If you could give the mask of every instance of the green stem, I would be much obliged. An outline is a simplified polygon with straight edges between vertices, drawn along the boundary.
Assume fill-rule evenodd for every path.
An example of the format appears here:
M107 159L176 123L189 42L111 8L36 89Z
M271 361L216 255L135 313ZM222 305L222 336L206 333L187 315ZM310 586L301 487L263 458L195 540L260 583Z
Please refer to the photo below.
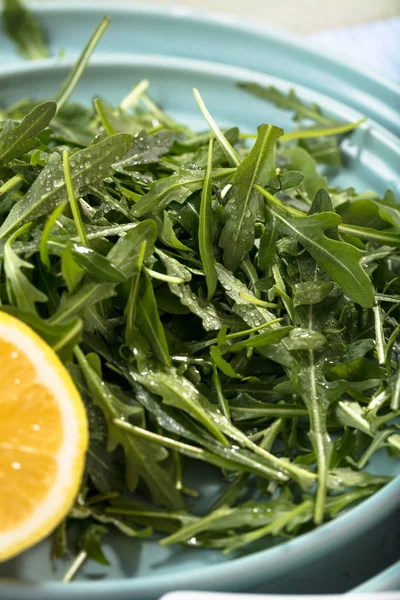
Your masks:
M245 466L243 462L243 457L241 458L242 462L235 463L233 458L223 459L209 451L154 433L115 418L113 424L131 434L175 450L188 457L204 461L226 469L237 470L244 466L249 472L256 472L264 477L275 480L284 481L288 478L283 474L278 472L272 468L260 463L260 461L250 461Z
M275 303L267 302L242 292L239 293L240 297L250 303L254 305L260 306L266 308L276 308L279 306Z
M223 554L227 554L245 545L247 545L256 541L267 535L272 534L281 530L294 518L299 515L312 506L311 500L306 500L292 510L284 514L265 526L248 533L236 537L232 544L223 551Z
M279 139L279 141L284 143L290 141L301 139L324 137L339 135L350 132L366 122L367 118L365 117L358 121L336 126L317 129L310 129L296 130L282 135ZM257 139L257 133L240 133L240 139Z
M330 127L318 129L309 129L293 131L285 134L279 138L279 141L284 142L291 141L299 139L303 139L319 137L323 137L339 135L349 132L357 128L368 120L364 117L358 121L344 124L334 127Z
M378 244L391 246L396 247L400 246L400 235L398 234L382 231L380 231L369 228L347 224L339 224L339 231L342 233L352 235L360 238L364 240L374 242Z
M106 507L104 511L108 514L115 514L129 516L136 516L140 518L160 519L182 521L183 514L171 512L153 511L147 511L130 509L114 507ZM189 514L184 516L185 520L186 519L190 518ZM193 519L197 521L197 517L192 517Z
M185 280L181 278L173 276L168 275L154 270L147 267L144 267L145 271L147 272L149 276L155 279L173 284L181 284L185 283Z
M75 88L87 65L93 52L109 24L110 20L108 17L104 17L101 21L79 57L77 62L58 91L54 99L57 104L57 110L58 112L69 98Z
M96 97L94 100L94 106L98 116L104 128L109 136L114 135L116 132L106 116L102 105L100 100Z
M18 187L24 180L24 178L20 175L15 175L7 181L2 185L0 187L0 197L4 195Z
M181 528L175 533L163 539L159 542L161 546L166 546L180 542L184 542L192 538L198 533L207 529L207 527L216 521L228 515L233 511L230 507L223 506L212 513L198 520L192 524Z
M284 459L282 459L274 455L260 446L251 441L244 433L240 438L240 443L251 450L257 455L263 458L268 462L270 466L281 469L281 472L278 471L278 477L282 479L284 478L285 473L290 473L299 483L301 485L305 487L310 487L316 478L315 474Z
M87 506L91 505L96 504L105 500L112 499L119 497L121 493L117 491L112 491L102 494L97 494L90 497L86 500L86 504Z
M379 244L383 244L395 247L400 246L400 235L398 234L376 230L369 228L342 223L337 227L341 233L352 235L368 241L372 241ZM293 217L302 217L306 216L306 213L285 204L265 189L258 185L253 186L264 196L270 204L280 209Z
M392 393L391 408L394 411L398 411L400 408L400 368L396 376L396 380L394 388Z
M45 224L43 230L40 243L40 260L49 270L51 265L50 264L48 243L51 232L56 223L57 219L61 216L67 204L60 204L54 209Z
M379 303L373 307L373 311L375 323L376 349L379 364L385 364L386 360L385 342L385 338L383 330L383 322L381 310Z
M58 342L52 346L54 351L59 353L79 332L82 328L82 323L79 319L76 323L68 332L68 333L58 340Z
M132 107L134 108L141 95L145 93L149 86L149 81L144 79L138 83L128 95L122 100L120 104L120 108L125 111Z
M234 338L246 336L259 331L274 324L279 323L284 319L280 318L277 318L267 322L266 322L256 327L246 330L244 330L226 335L226 339L234 339ZM196 345L191 346L191 353L194 353L206 348L218 342L218 338L213 338L204 342L201 342Z
M84 228L78 204L76 199L72 180L70 167L68 150L65 149L63 152L63 164L66 187L70 204L71 209L78 234L81 242L85 247L89 247L89 243Z
M80 568L87 558L88 556L86 551L82 550L77 556L74 560L70 567L65 574L62 580L62 583L69 583L73 579Z
M200 109L211 130L213 131L215 136L218 140L230 160L236 167L240 165L241 161L238 155L232 146L223 134L216 123L206 107L202 98L198 90L194 87L193 91L195 99Z
M118 419L114 419L114 424L118 427L126 431L131 434L156 443L177 451L191 458L208 461L210 453L202 449L159 434L157 434Z
M218 401L219 406L222 413L229 422L231 422L229 404L224 395L222 389L218 373L218 369L213 361L213 376L212 378L217 395Z
M177 123L169 117L161 110L157 106L146 93L142 92L140 98L147 108L159 122L161 124L174 131L187 131L186 127Z

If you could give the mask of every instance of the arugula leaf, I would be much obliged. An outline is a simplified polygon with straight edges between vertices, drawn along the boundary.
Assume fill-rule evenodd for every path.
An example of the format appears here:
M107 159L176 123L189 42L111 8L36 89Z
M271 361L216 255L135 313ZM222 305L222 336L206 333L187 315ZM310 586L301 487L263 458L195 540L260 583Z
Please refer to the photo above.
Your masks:
M90 391L93 402L102 409L108 425L109 437L108 449L112 451L119 443L123 446L126 456L126 474L129 490L135 489L139 476L143 478L150 490L154 502L162 504L170 508L181 508L181 502L179 494L175 489L167 474L157 463L154 459L154 453L149 445L141 441L134 441L131 436L127 435L120 429L115 427L114 420L121 417L129 418L131 410L129 406L125 405L114 396L91 366L82 351L77 349L75 354Z
M233 420L238 421L263 418L267 417L272 418L291 418L308 415L307 410L300 406L287 404L282 402L272 403L261 402L253 398L245 392L241 392L237 397L231 401L231 411Z
M255 83L239 83L238 87L262 99L264 99L274 104L280 108L293 111L295 120L305 119L309 119L317 123L324 125L330 125L334 122L332 120L322 115L319 108L315 103L311 108L302 103L293 89L289 91L287 95L281 92L276 88L272 86L267 88Z
M163 215L154 215L154 218L157 223L158 227L158 235L161 242L168 247L173 249L182 250L186 252L192 252L192 249L187 246L180 241L177 236L174 230L172 220L167 211L163 211Z
M174 141L175 136L171 131L163 130L149 135L144 132L139 133L133 137L132 145L123 158L114 164L114 168L117 170L129 167L135 167L159 162L161 156L168 153Z
M169 177L166 177L155 182L151 185L148 194L142 197L132 210L133 214L137 217L141 217L153 213L157 213L163 211L171 201L182 203L194 192L202 187L204 178L204 171L193 169L182 168L178 171Z
M318 173L315 159L304 149L296 146L282 150L282 155L289 160L292 168L302 172L304 176L303 182L300 186L312 199L316 192L321 188L326 189L328 185L327 179Z
M145 256L149 256L153 251L153 246L156 236L156 226L154 221L146 220L136 226L123 237L120 238L107 255L107 259L123 274L125 278L130 278L136 273L137 267L137 261L143 241L146 241L146 252ZM50 320L53 325L67 321L73 316L78 316L83 314L89 304L93 306L97 303L102 301L115 295L116 282L111 281L102 283L86 282L84 281L80 287L72 293L64 293L59 307Z
M230 272L217 262L216 267L218 278L228 297L234 301L233 312L240 316L250 327L257 327L267 322L275 319L275 315L259 305L250 303L248 299L252 299L257 300L250 290L238 279ZM275 328L279 327L279 324L276 324L271 327Z
M64 292L61 298L60 306L50 319L51 325L57 325L67 322L73 317L82 316L89 304L93 306L97 303L105 299L110 298L115 295L115 284L110 282L97 284L95 283L83 283L76 292L71 294Z
M219 244L224 250L224 264L230 271L235 271L247 251L253 247L254 241L254 229L259 210L260 197L258 191L254 190L254 185L264 183L275 175L274 149L277 140L282 133L282 130L270 125L261 125L258 129L258 137L252 149L237 169L232 178L232 183L235 190L225 206L225 223L221 235Z
M276 478L276 471L263 464L248 451L237 447L227 446L218 441L203 428L195 422L190 420L183 411L178 413L164 403L160 404L143 388L138 387L136 380L136 373L124 372L126 376L135 390L137 399L154 417L159 426L172 434L189 440L207 449L210 452L199 453L185 447L175 445L176 450L184 454L190 450L190 456L216 465L226 469L235 471L243 469L247 472L255 473L265 478ZM165 437L161 443L165 443Z
M219 350L217 346L211 346L210 351L211 357L215 365L220 369L222 373L228 377L235 378L241 378L241 376L237 374L230 363L225 360L222 356L221 352Z
M0 135L0 164L4 165L12 159L21 156L39 145L40 141L34 137L47 127L56 113L57 105L53 102L49 101L38 105L27 115L22 119L21 123L16 124L12 121L7 121L2 128Z
M191 289L189 285L182 283L175 283L169 282L170 291L177 296L182 304L187 307L193 313L202 319L204 329L208 331L220 329L222 323L222 319L215 308L213 304L197 296ZM158 250L158 254L166 267L168 275L182 279L189 282L192 278L190 271L173 258Z
M102 536L108 533L108 528L95 524L90 524L79 538L78 543L78 547L85 552L88 557L100 564L107 565L111 565L104 554L101 545L101 540Z
M142 334L148 341L153 351L156 358L163 364L167 366L171 366L171 360L164 329L160 320L153 288L150 277L145 273L141 272L137 307L138 327Z
M19 309L28 313L37 314L35 303L39 302L42 303L48 300L47 296L35 287L23 272L22 268L34 269L34 265L26 261L19 258L12 248L12 243L22 231L18 230L4 245L4 267L6 278L6 285L9 302L16 305Z
M89 248L75 244L71 247L71 251L76 263L96 280L102 282L107 281L111 281L119 283L125 281L126 278L123 272L115 266L113 264L109 259Z
M260 239L259 247L258 264L260 269L265 270L272 265L275 259L276 251L276 247L279 231L278 223L272 214L269 211L266 216L264 231Z
M227 445L227 441L224 435L220 430L217 422L223 418L211 404L187 379L180 377L175 372L168 373L161 371L149 371L144 374L137 374L136 379L151 391L161 396L166 404L180 408L197 420L224 445Z
M349 244L328 238L325 234L325 230L338 225L342 221L337 214L327 212L303 217L289 218L284 215L274 212L276 218L281 225L283 233L293 236L307 250L322 269L347 293L351 300L358 303L363 307L372 307L374 303L374 292L370 279L360 265L361 254L359 250Z
M200 255L205 273L208 291L208 300L211 300L215 293L217 285L217 276L214 264L215 260L213 251L212 238L212 185L211 174L213 151L213 137L210 136L207 167L203 187L201 200L199 224L199 247Z
M7 236L12 230L30 220L37 219L52 210L59 204L67 201L67 191L62 168L60 156L56 151L50 155L49 161L25 196L17 202L0 228L0 238ZM99 143L72 154L70 158L71 176L75 192L79 194L83 189L100 182L112 172L114 162L127 152L131 139L128 134L116 134Z
M2 17L4 25L4 29L17 46L19 52L27 59L37 59L46 58L50 55L45 42L45 37L39 21L33 16L32 12L28 9L18 0L4 0L3 6Z
M110 262L114 265L124 274L126 278L132 277L137 271L137 260L143 244L146 241L146 246L144 255L144 259L150 258L154 251L154 245L157 235L157 229L154 220L147 219L138 224L124 236L119 238L116 244L112 247L107 256Z
M268 535L277 535L281 534L286 530L299 525L310 520L310 515L312 507L312 501L308 499L297 505L293 505L287 508L281 504L278 506L274 516L274 520L261 528L255 529L249 533L245 533L234 537L225 547L224 554L233 552Z
M95 438L96 432L93 432L88 449L86 459L86 469L91 481L97 490L101 493L106 494L113 491L125 492L124 471L123 464L116 457L116 453L109 452L104 442Z

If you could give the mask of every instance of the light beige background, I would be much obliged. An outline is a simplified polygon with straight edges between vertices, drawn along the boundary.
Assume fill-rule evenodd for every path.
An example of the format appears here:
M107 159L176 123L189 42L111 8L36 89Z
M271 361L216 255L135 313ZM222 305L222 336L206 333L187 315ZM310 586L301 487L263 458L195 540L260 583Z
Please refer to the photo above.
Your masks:
M253 20L269 26L276 26L299 33L305 34L326 29L348 26L400 15L400 0L171 0L155 0L158 4L169 5L173 4L195 9L205 9L216 12L223 12L231 15ZM91 0L99 3L112 4L113 0ZM154 0L144 0L151 5ZM127 3L132 0L123 0ZM70 0L78 2L80 0Z

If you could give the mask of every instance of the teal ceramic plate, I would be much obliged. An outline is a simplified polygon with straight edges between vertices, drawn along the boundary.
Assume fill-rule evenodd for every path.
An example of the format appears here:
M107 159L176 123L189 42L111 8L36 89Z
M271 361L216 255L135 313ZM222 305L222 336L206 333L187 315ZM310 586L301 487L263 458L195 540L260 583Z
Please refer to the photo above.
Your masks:
M219 552L184 548L160 548L155 540L138 543L118 536L110 537L106 551L112 563L109 569L90 563L83 570L79 581L67 586L57 583L66 566L62 563L54 571L49 559L49 544L45 542L0 567L0 577L24 580L29 586L3 580L0 592L1 599L22 599L28 596L33 600L58 598L107 599L111 597L141 600L156 600L165 592L176 589L209 589L229 591L247 590L257 585L290 580L292 573L312 573L315 568L336 572L342 556L349 556L348 551L361 541L371 556L382 551L383 542L391 532L374 535L374 527L389 517L400 504L400 478L397 478L373 497L331 523L291 541L241 557L223 557ZM263 85L273 84L286 90L293 83L243 69L201 61L152 56L102 55L95 57L79 85L74 98L89 104L95 92L100 92L108 101L117 102L130 90L132 85L145 77L151 81L152 97L164 106L168 113L197 128L206 128L192 96L192 86L199 88L210 110L221 125L239 125L245 131L253 131L260 122L271 122L289 129L290 116L247 94L236 86L237 81L253 81L255 77ZM374 188L380 193L390 186L396 193L400 193L400 141L379 125L369 121L344 141L345 169L338 175L331 170L330 179L344 186L353 184L360 190ZM71 61L48 60L36 63L22 63L0 67L0 85L2 101L7 104L25 96L40 98L51 97L71 65ZM317 101L326 112L341 120L358 120L361 115L358 111L329 97L297 85L295 90L304 100ZM192 470L193 483L200 486L205 503L212 501L220 484L215 480L213 471L196 464ZM369 470L390 475L400 475L400 463L383 453L376 456Z
M83 47L94 28L104 14L111 16L111 24L96 52L155 54L207 60L251 69L263 73L285 78L294 83L300 84L354 107L400 136L400 86L364 69L356 67L349 61L339 61L332 54L319 52L311 44L281 31L271 30L255 24L258 15L254 15L254 25L231 18L192 11L181 7L170 7L109 0L64 1L43 0L30 3L48 34L52 55L56 57L61 49L67 56L76 53ZM12 44L0 32L0 63L17 59Z

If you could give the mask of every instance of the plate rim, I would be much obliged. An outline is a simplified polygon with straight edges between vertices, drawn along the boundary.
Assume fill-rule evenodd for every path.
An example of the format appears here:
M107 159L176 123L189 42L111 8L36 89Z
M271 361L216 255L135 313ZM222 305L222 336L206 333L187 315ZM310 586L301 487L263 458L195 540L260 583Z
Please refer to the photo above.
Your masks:
M268 79L288 85L294 86L300 91L311 91L317 98L325 98L333 105L353 114L350 120L358 120L364 117L363 111L339 99L330 97L325 93L306 86L300 83L294 83L287 79L252 69L208 60L153 54L99 52L92 56L87 68L95 67L100 68L113 66L117 63L122 65L155 68L161 67L172 71L177 70L196 71L203 74L210 74L214 76L220 76L226 79L240 81L250 81ZM47 72L61 67L67 69L74 65L77 54L71 54L62 58L55 57L40 59L33 61L22 61L7 63L0 63L0 80L22 74L31 75L36 71ZM360 125L358 129L371 129L383 137L385 142L395 153L400 153L400 138L386 127L371 117L366 117L366 122ZM10 79L5 79L6 86Z
M31 0L28 5L39 14L47 11L62 12L86 11L96 13L102 5L106 7L108 13L116 12L123 13L137 13L161 16L173 19L190 21L194 23L199 22L206 24L212 23L220 27L255 33L261 36L268 37L278 42L283 42L295 48L301 49L314 56L322 56L333 64L339 65L347 70L352 70L384 87L400 95L400 84L373 70L369 71L367 67L354 59L349 60L336 57L329 49L316 47L310 40L298 34L287 31L279 27L270 27L247 18L243 19L223 12L213 12L205 9L199 10L176 4L166 5L155 2L148 4L136 1L132 2L117 0L113 0L111 7L109 0L84 0L80 1L58 0Z

